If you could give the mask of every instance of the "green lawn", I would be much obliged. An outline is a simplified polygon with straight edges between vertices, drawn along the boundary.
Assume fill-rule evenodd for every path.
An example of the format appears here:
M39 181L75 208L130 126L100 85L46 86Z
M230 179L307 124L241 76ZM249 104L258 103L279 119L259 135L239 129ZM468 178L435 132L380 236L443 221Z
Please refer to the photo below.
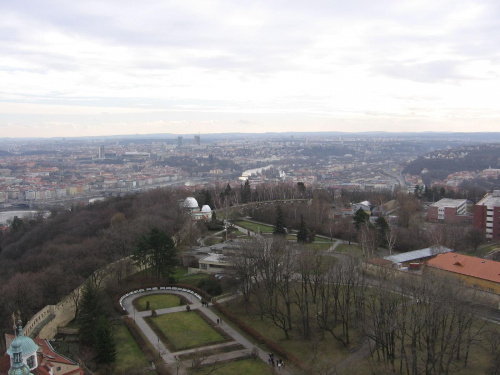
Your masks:
M188 272L187 267L184 267L178 266L176 267L175 268L174 274L173 276L177 279L179 279L184 276L187 275Z
M197 273L199 274L193 274L185 276L179 279L178 280L179 285L180 284L197 287L199 281L201 280L209 277L209 274L201 273Z
M261 233L272 233L273 231L273 227L268 225L255 223L246 221L239 221L235 222L235 225L248 229L253 232L257 232L259 229Z
M203 346L220 342L227 340L223 335L213 328L195 311L183 312L161 315L154 318L150 317L145 319L155 332L159 332L162 339L166 345L176 351Z
M232 375L236 374L255 375L270 375L274 373L270 366L259 359L246 359L220 364L215 364L215 371L214 369L214 365L208 365L197 370L191 370L189 374L196 375L203 375L207 374L216 375Z
M136 342L124 324L120 324L117 328L115 332L116 350L117 348L116 367L115 372L120 373L126 373L131 371L145 368L150 365Z
M304 340L298 330L290 332L290 339L286 340L283 331L274 325L271 321L265 318L261 321L258 311L257 306L251 305L248 313L243 304L234 302L223 306L259 333L268 339L277 343L288 352L294 355L306 364L310 362L312 354L315 350L319 360L334 364L335 363L350 355L350 351L333 338L330 333L324 335L324 339L319 335L311 340ZM350 330L352 346L358 346L359 335L354 329ZM339 326L335 334L341 334L341 327ZM322 344L317 345L318 341Z
M313 243L310 243L306 245L308 249L320 251L326 251L335 243L333 242L317 242Z
M351 245L345 244L341 244L336 247L334 251L339 252L349 253L350 254L361 257L363 256L363 252L360 246L352 244Z
M133 303L135 308L139 311L146 311L147 301L151 302L150 303L149 310L156 310L166 308L175 307L180 305L180 299L178 296L170 294L156 294L152 295L147 295L137 299L135 299Z

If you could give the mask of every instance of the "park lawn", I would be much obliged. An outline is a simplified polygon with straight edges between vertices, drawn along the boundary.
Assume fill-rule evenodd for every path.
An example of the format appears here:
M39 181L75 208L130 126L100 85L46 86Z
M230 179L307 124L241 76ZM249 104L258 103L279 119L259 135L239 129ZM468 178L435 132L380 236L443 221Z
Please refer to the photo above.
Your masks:
M173 275L177 280L188 274L188 270L187 267L186 267L179 266L175 267L174 273Z
M259 223L255 223L246 221L238 221L234 223L236 224L235 225L242 227L256 233L259 229L261 233L272 233L273 231L273 227L269 225Z
M187 312L188 311L161 315L155 317L151 317L146 319L149 324L156 328L161 331L168 341L167 345L177 351L185 349L199 347L224 341L226 341L225 337L213 328L195 311Z
M325 333L324 339L319 336L307 341L301 337L297 330L289 332L291 338L287 341L282 330L275 326L269 319L265 318L262 321L256 309L251 307L247 314L243 305L235 301L230 304L224 305L225 308L233 313L250 326L260 334L268 339L277 343L289 353L300 359L303 363L307 364L311 362L315 350L319 360L333 364L343 359L352 353L346 348L332 337L331 333ZM351 347L355 347L359 345L359 336L355 329L350 329L351 341ZM341 328L339 325L339 332L334 332L340 335ZM318 341L322 344L317 345Z
M196 370L191 370L190 373L192 375L203 375L207 374L216 375L232 375L236 374L255 375L270 375L275 373L270 366L259 359L251 359L249 358L215 365L216 369L214 370L214 365L208 365Z
M146 311L147 301L151 302L150 303L149 310L155 310L179 306L181 303L180 299L178 296L170 294L155 294L151 295L148 295L135 299L133 303L135 308L139 311Z
M197 273L199 274L193 274L184 276L178 279L178 283L180 284L197 287L199 281L203 279L209 278L209 274L201 273Z
M136 342L124 324L121 324L117 326L114 334L115 338L117 354L115 373L126 373L133 370L144 369L150 365ZM156 372L151 373L155 374Z
M361 257L363 256L363 252L360 246L359 245L351 244L352 245L345 244L341 244L336 247L334 251L337 252L342 252Z
M313 243L309 243L306 245L308 249L313 250L322 251L326 251L335 243L333 242L315 242Z

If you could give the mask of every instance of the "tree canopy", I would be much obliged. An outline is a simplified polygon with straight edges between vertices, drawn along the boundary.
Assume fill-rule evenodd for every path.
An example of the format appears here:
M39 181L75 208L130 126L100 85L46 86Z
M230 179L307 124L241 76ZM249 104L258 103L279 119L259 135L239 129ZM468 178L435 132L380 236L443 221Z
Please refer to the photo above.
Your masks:
M308 231L302 214L301 216L299 229L297 233L297 242L300 243L306 243L308 240Z
M362 225L363 224L368 222L369 220L369 215L361 208L355 212L353 219L357 230L359 231Z
M280 205L276 205L276 213L274 226L273 230L273 234L276 235L280 235L285 236L287 233L285 225L285 221L284 214Z
M174 241L166 232L161 231L157 228L153 228L148 234L140 237L138 245L134 250L133 257L135 261L139 262L142 266L151 267L155 276L166 278L171 277L178 262Z

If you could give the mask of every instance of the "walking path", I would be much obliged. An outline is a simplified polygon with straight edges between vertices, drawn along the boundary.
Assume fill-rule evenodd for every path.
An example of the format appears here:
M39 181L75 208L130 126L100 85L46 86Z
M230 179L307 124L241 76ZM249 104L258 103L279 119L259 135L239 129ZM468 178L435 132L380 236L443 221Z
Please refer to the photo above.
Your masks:
M199 299L187 292L166 290L155 290L138 293L125 297L122 302L130 318L134 319L137 325L142 331L151 344L157 349L163 360L172 370L172 373L180 375L188 375L187 369L192 366L192 360L179 361L177 356L193 353L200 353L200 357L203 350L222 348L230 345L239 344L245 348L229 352L217 354L209 356L203 360L203 364L220 363L242 357L248 357L255 351L259 358L267 364L269 354L250 341L230 326L221 320L219 326L234 341L226 342L221 344L213 345L175 352L168 350L161 340L146 322L144 318L151 315L151 311L144 311L140 312L135 309L132 303L134 299L147 295L164 293L181 295L191 301L191 310L199 310L212 321L215 325L220 317L209 307L204 307ZM157 314L160 315L182 311L186 311L186 306L179 306L170 308L156 310ZM290 374L284 367L279 372L288 375Z

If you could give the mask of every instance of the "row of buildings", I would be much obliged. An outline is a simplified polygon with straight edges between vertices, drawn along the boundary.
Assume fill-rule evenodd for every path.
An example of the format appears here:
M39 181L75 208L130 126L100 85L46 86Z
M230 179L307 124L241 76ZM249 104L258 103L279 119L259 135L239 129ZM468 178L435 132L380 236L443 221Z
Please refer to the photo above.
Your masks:
M427 212L427 218L429 222L443 222L447 224L461 224L472 223L475 228L482 231L487 239L500 240L500 190L496 190L491 193L486 194L481 200L474 205L472 214L468 210L468 202L464 199L443 199L430 205Z
M371 259L366 261L369 269L375 267L385 267L402 271L413 271L418 275L427 272L433 272L434 274L452 276L465 283L466 286L489 293L500 295L500 262L456 253L451 249L441 246L432 247L389 256L382 258Z

